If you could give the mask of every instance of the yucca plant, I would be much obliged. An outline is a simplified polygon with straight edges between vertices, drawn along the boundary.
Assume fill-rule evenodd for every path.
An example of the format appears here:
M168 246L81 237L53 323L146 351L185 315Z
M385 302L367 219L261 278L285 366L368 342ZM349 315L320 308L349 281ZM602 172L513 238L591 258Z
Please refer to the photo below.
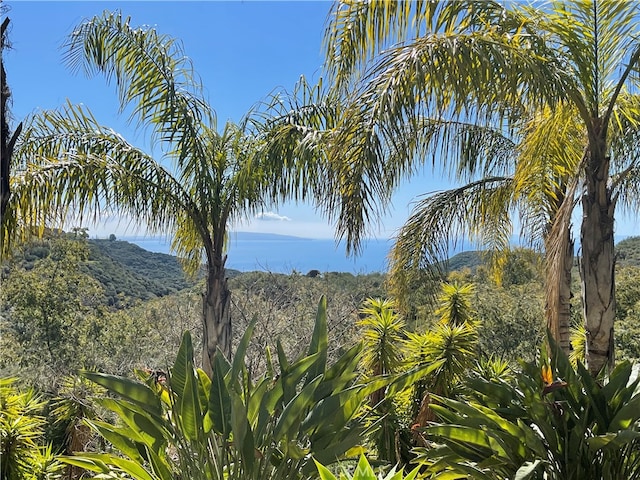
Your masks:
M389 300L368 298L359 312L363 317L358 323L364 343L364 352L362 358L362 364L366 372L374 378L378 376L398 373L402 366L402 343L406 334L404 330L405 324L403 319L396 311L396 306L394 302ZM386 388L381 388L371 393L369 400L371 411L369 417L372 421L378 423L379 427L371 437L376 446L378 459L393 463L400 462L397 453L397 435L401 427L397 413L392 400L386 396Z
M104 453L65 457L64 461L99 473L122 472L137 480L173 480L176 475L193 480L308 478L316 471L312 457L327 465L349 455L349 450L362 442L366 428L358 417L361 407L370 392L380 387L385 381L360 383L357 368L362 348L361 343L348 350L331 366L327 365L327 336L326 299L322 298L319 304L315 327L307 354L293 361L288 360L278 343L278 374L269 357L267 373L255 381L247 374L244 356L255 322L245 332L232 363L228 362L221 352L216 353L212 378L194 367L191 336L185 332L175 363L168 373L161 376L143 375L144 382L92 372L82 374L120 397L99 400L102 405L116 414L120 421L116 426L101 421L86 421L90 426L120 451L116 454Z
M50 446L44 446L44 432L46 421L42 414L46 402L32 390L20 391L15 387L16 378L1 378L0 383L0 478L4 480L53 480L61 477L64 466L55 457Z
M560 478L568 480L591 479L640 479L640 395L637 390L639 379L631 379L632 367L627 361L619 364L603 384L596 382L580 362L574 370L565 354L548 338L554 353L550 362L544 348L539 363L523 363L516 381L511 382L499 379L471 378L466 380L467 394L463 399L455 400L439 397L438 404L432 406L441 422L424 428L424 434L432 443L429 448L418 449L419 459L432 478L527 479Z
M353 474L350 474L344 467L339 477L340 480L414 480L418 473L419 467L415 468L408 474L404 477L402 470L397 471L395 467L386 473L380 473L377 475L365 456L361 456ZM332 472L321 464L316 462L319 475L321 480L338 480Z

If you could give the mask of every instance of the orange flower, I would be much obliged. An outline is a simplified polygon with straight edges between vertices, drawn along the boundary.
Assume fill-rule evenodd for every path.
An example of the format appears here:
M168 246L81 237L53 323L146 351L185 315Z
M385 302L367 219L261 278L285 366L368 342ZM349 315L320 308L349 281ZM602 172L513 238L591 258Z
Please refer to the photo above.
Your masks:
M553 375L551 369L551 367L547 365L543 365L541 371L542 378L543 382L545 385L549 385L553 383Z

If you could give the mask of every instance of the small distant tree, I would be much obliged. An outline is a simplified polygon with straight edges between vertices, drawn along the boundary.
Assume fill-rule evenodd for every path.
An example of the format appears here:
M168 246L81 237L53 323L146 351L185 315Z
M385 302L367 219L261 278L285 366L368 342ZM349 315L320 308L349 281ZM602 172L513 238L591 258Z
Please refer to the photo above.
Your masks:
M109 237L109 241L112 241L110 242L116 241L116 235L114 234L110 234Z

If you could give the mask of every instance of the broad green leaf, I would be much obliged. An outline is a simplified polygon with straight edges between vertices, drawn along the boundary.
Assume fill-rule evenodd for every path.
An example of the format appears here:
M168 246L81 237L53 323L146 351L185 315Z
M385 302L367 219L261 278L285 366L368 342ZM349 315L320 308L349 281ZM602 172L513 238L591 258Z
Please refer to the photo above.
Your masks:
M162 409L160 401L156 394L145 384L129 379L122 377L84 370L79 373L84 377L119 395L123 398L142 406L154 414L161 415Z
M237 379L244 366L246 351L252 336L257 321L257 317L254 317L247 327L237 347L233 360L231 370L231 379L234 383Z
M152 475L139 464L137 462L122 458L115 455L107 454L86 453L80 456L58 457L66 463L78 466L99 473L112 473L115 467L119 470L129 475L136 480L170 480Z
M172 391L179 397L185 392L185 387L187 380L187 376L192 376L194 368L193 361L193 348L190 333L185 331L172 369L170 373L170 383ZM178 402L182 402L181 398Z
M535 477L533 476L544 466L542 460L538 459L532 462L527 462L518 469L514 478L514 480L528 480Z
M595 452L599 450L617 450L640 438L640 431L636 431L628 429L626 430L622 430L616 433L606 433L608 434L592 437L587 439L587 442L591 451Z
M272 383L271 379L265 376L258 382L251 392L248 402L247 411L248 409L247 416L250 424L254 425L258 415L259 410L264 407L263 403L265 399L265 394Z
M492 451L491 444L486 433L480 430L463 426L455 425L437 425L426 427L425 431L428 435L447 439L449 441L457 442L469 448L473 448L480 452L484 452L485 456L489 456Z
M608 427L609 431L615 432L619 430L624 430L629 428L640 419L640 395L637 395L618 410Z
M96 421L92 422L87 421L87 423L118 450L133 460L143 463L143 459L141 456L132 436L130 428L117 427L105 422L100 422Z
M209 404L207 414L209 417L214 430L218 433L227 437L231 432L231 400L229 392L226 385L225 376L228 370L226 369L227 365L223 360L223 354L218 350L214 358L213 370L211 382L211 390L209 394Z
M302 358L289 365L281 374L278 381L282 384L283 401L285 404L289 403L296 394L298 384L308 373L311 366L315 364L321 354L317 353Z
M163 480L173 480L174 476L170 467L167 463L165 456L166 452L158 452L152 451L146 448L146 452L147 456L151 469L151 473L156 477Z
M77 466L88 471L107 474L111 472L110 467L104 462L96 458L92 458L90 454L85 454L81 456L59 456L57 457L60 461L70 465Z
M182 431L187 439L193 441L201 441L203 429L202 420L202 414L200 408L200 401L198 391L197 380L193 374L193 370L185 376L184 392L178 398L180 405L180 410L173 413L179 415L179 421L182 428Z
M247 418L247 411L241 397L236 392L230 391L232 406L231 421L233 436L233 441L241 455L244 472L252 472L255 459L255 444L252 430Z
M315 364L309 369L305 384L309 383L315 378L325 372L327 359L328 338L327 337L327 297L323 295L320 300L318 305L315 324L307 356L311 356L315 354L319 354Z
M428 375L442 366L445 362L445 360L438 360L438 361L412 368L412 369L402 374L399 374L389 387L387 394L390 396L394 394L402 391L408 388L427 376Z
M609 403L610 402L626 387L632 372L632 366L630 362L624 361L617 365L616 366L609 376L607 384L602 387L602 393Z
M129 427L130 431L129 436L134 440L142 443L151 447L154 451L158 451L165 442L165 438L163 426L163 420L160 418L155 418L141 407L131 403L119 400L109 399L103 399L99 402L107 408L117 414L120 419Z
M284 438L290 439L294 438L298 432L298 428L303 416L306 412L313 404L313 395L315 389L322 379L322 377L316 377L313 381L306 385L284 408L280 416L273 432L273 439L277 442Z

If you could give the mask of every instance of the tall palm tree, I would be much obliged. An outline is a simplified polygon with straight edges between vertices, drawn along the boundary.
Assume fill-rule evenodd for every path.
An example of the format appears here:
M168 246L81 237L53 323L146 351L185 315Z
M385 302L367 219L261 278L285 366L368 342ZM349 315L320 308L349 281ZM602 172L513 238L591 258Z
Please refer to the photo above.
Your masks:
M520 224L520 236L534 245L540 245L546 249L552 228L577 167L584 147L584 140L577 129L575 113L559 108L552 112L547 110L528 115L517 127L511 136L487 127L472 125L464 125L465 130L455 134L459 137L464 135L457 156L464 158L473 154L474 163L460 165L455 179L469 182L451 189L427 195L416 204L411 215L398 234L391 256L391 275L393 288L402 296L405 286L402 281L409 269L437 267L457 238L466 238L479 243L490 252L498 271L504 260L514 231L514 218ZM558 343L568 354L570 346L569 336L570 322L571 272L573 265L573 242L570 228L565 228L562 237L564 255L561 262L549 263L546 269L546 309L547 323ZM442 123L445 135L453 129L449 123ZM474 178L474 171L479 165L483 167L478 178ZM477 148L484 145L484 150Z
M195 272L205 260L206 286L202 297L203 341L203 369L210 374L212 359L218 347L229 357L231 353L230 293L225 275L225 243L229 224L264 207L280 176L269 174L271 167L257 158L256 138L249 133L248 124L227 124L221 134L216 131L214 112L205 100L189 59L178 42L151 29L134 27L118 13L106 12L78 26L68 41L66 58L71 68L102 74L109 80L115 80L122 110L130 108L132 120L152 132L152 139L172 165L167 166L128 142L114 131L101 125L85 107L69 105L58 111L44 112L32 118L17 146L16 155L27 165L13 177L12 209L17 212L14 219L32 225L44 225L54 220L63 222L90 214L98 221L102 213L114 211L145 224L151 233L173 233L172 248L185 263L188 271Z
M639 4L612 0L588 0L572 2L554 2L539 8L491 1L453 0L440 2L343 2L336 4L327 32L327 55L332 81L348 100L343 121L333 141L335 148L328 156L342 171L329 191L334 194L324 201L337 209L338 232L344 234L350 244L358 245L367 217L385 208L389 193L403 176L409 175L435 141L425 129L425 119L453 122L453 134L436 137L436 141L456 140L455 129L458 121L492 127L499 132L514 133L527 112L571 110L579 121L577 135L585 140L575 173L570 171L562 194L556 197L557 213L551 220L546 246L551 265L561 265L566 257L566 236L577 200L581 199L583 213L580 238L584 320L588 334L588 366L594 376L613 359L612 336L615 311L613 234L615 207L621 198L627 207L638 208L639 151L637 139L640 114L638 63L640 44L637 38ZM454 169L469 170L476 158L473 149L460 149L471 154L433 157ZM475 153L487 148L487 141L475 145Z

